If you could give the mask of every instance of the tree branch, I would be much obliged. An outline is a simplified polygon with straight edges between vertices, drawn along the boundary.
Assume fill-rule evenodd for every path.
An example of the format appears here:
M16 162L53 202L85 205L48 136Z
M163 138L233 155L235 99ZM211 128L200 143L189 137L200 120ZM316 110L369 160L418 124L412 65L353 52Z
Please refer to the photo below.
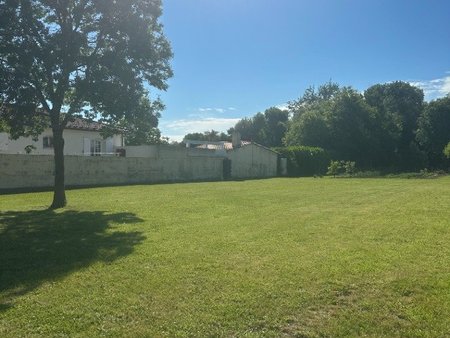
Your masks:
M34 80L31 84L34 88L40 101L43 106L44 109L49 112L50 110L50 109L44 95L43 94L41 86L39 85L39 81L36 79L34 74L32 74L34 78Z

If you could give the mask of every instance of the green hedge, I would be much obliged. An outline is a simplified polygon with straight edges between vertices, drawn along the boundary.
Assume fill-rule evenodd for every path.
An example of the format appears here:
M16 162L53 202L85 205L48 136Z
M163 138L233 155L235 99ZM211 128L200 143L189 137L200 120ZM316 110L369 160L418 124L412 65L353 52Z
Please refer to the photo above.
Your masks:
M328 172L326 171L331 159L328 153L323 149L318 147L296 146L289 147L283 147L275 148L273 149L282 155L280 156L287 158L288 174L290 176L305 176L324 175Z

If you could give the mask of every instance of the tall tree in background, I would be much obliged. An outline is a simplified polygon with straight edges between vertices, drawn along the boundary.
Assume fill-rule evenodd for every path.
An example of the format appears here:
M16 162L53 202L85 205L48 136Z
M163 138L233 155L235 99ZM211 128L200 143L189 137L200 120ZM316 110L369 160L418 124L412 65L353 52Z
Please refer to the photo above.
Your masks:
M364 93L365 100L371 106L376 108L378 116L378 126L382 132L378 137L383 144L384 151L391 155L398 164L406 168L417 165L421 156L418 150L415 140L415 134L418 118L423 109L424 103L424 95L422 90L408 83L400 81L395 82L375 85L367 89Z
M290 103L290 109L293 116L284 140L287 145L304 145L321 147L329 151L338 159L353 160L368 168L417 169L423 168L424 162L423 154L419 150L415 141L415 133L417 126L417 119L423 109L423 91L407 83L398 81L391 83L375 85L366 90L363 96L353 89L348 87L341 88L336 84L330 82L320 86L316 91L314 87L309 87L299 99Z
M416 136L418 142L420 146L427 154L430 166L434 168L448 169L449 162L444 155L444 149L450 141L450 96L435 100L426 105L425 109L418 119L418 128Z
M241 119L234 127L229 129L227 133L231 135L234 131L239 132L243 140L253 141L269 147L278 147L282 145L282 141L287 128L287 125L289 114L287 110L282 110L275 107L267 108L264 113L258 113L253 116L254 117Z
M207 131L203 133L190 133L185 135L184 140L206 141L212 142L227 141L231 141L231 136L228 135L222 132L219 133L218 131L211 129L213 130Z
M267 146L272 147L279 147L283 145L283 139L287 129L287 125L289 117L289 114L287 110L282 110L276 107L272 107L265 110L264 114L265 122L266 120L265 126L266 128L264 133L265 135L265 142Z
M265 121L263 113L256 113L253 117L249 118L244 118L237 122L236 125L228 130L228 134L232 134L234 132L238 132L243 140L252 141L263 144L261 141L264 141L264 134L263 134L265 127Z
M289 110L292 114L292 118L289 122L285 136L284 143L289 146L297 145L312 146L316 146L326 148L330 142L330 135L327 117L332 108L333 99L342 91L339 85L330 81L330 82L320 85L317 90L313 85L306 89L304 93L296 100L289 102Z
M313 106L324 103L329 102L338 94L339 94L341 89L339 85L331 81L319 86L317 91L314 86L311 86L306 89L303 95L302 95L297 99L289 102L289 110L295 116L301 115L305 110L309 110Z
M326 148L336 155L340 159L356 161L362 168L372 168L378 160L379 154L379 149L376 142L374 133L375 119L376 114L374 109L365 102L363 96L352 88L344 87L332 102L331 109L327 117L329 129L329 143Z
M166 81L172 74L169 62L172 56L171 48L163 33L163 28L159 20L161 9L161 0L122 0L118 1L100 0L0 0L0 76L2 80L0 87L0 100L5 108L2 113L14 136L33 130L42 116L38 111L44 111L48 115L53 134L55 167L55 184L52 208L64 207L66 203L64 183L64 146L63 131L69 121L75 117L100 117L100 121L112 124L125 120L137 121L146 117L153 118L153 112L142 108L143 98L148 97L147 89L151 86L161 90L168 88Z
M372 165L378 155L378 151L372 131L375 123L375 110L366 104L362 95L350 87L341 88L332 82L319 87L317 92L313 89L307 89L304 95L292 103L293 115L285 139L286 145L300 145L320 147L329 151L333 157L339 159L357 161L359 165L368 167Z

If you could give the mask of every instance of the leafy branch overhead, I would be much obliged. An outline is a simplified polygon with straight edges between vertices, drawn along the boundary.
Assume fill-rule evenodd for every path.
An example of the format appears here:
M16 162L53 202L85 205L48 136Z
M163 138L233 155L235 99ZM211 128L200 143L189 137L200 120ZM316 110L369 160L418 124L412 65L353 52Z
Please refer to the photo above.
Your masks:
M0 1L0 74L3 80L0 88L2 100L5 104L14 106L16 117L30 115L39 107L51 113L53 127L57 122L62 128L72 116L97 114L105 121L116 121L139 109L142 96L147 96L147 88L151 86L164 91L167 87L166 81L172 74L169 62L172 55L170 47L162 32L162 25L157 21L161 13L160 1L76 1ZM62 109L67 113L64 117L58 114ZM25 123L34 124L22 117Z
M156 127L161 105L158 100L153 104L149 99L149 88L153 87L159 90L167 90L167 81L172 75L170 64L172 53L169 43L165 38L159 18L162 12L160 0L122 0L118 1L100 0L0 0L0 101L2 105L2 119L6 122L13 137L39 133L42 126L41 119L49 118L53 133L55 160L55 195L52 207L65 206L64 181L64 146L63 131L69 121L75 117L95 118L112 126L133 126L143 123L148 133Z

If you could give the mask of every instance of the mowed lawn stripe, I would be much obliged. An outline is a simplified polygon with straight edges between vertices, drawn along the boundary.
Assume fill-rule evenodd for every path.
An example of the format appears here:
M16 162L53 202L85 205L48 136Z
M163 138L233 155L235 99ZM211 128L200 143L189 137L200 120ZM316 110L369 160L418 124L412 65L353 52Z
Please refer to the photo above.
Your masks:
M429 336L442 337L450 334L450 208L450 177L437 179L341 179L285 178L249 181L130 186L68 190L68 208L54 212L44 211L51 198L50 192L0 196L0 335L6 337L30 335L115 336L335 336Z

